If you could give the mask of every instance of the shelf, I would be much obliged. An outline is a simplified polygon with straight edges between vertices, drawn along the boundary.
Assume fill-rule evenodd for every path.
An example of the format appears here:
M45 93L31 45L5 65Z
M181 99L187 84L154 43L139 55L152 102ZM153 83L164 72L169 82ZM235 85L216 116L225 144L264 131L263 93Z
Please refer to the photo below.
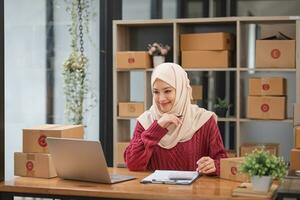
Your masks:
M118 115L117 120L130 120L138 118L136 117L119 117Z
M197 71L197 72L200 71L237 71L237 69L235 68L184 68L184 70L188 72ZM153 68L149 69L146 69L146 71L153 71Z
M296 68L258 68L254 69L244 68L240 68L240 71L246 71L244 72L251 71L251 72L254 71L252 72L258 71L262 71L277 72L296 72Z
M237 118L233 117L229 117L227 118L228 117L224 118L219 117L221 118L218 117L218 122L236 122L237 120Z
M122 69L118 69L115 71L119 72L123 72L136 71L145 71L145 69L139 69L129 68L126 68Z
M293 123L293 119L278 120L266 119L267 120L261 119L254 119L242 118L241 117L240 122L282 122L289 123Z

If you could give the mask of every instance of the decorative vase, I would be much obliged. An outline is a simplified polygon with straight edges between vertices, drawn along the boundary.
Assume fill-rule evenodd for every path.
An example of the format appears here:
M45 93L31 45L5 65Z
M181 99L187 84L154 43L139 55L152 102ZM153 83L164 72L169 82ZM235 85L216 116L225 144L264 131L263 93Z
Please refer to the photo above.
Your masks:
M253 191L266 192L268 192L271 186L272 182L272 177L270 176L260 176L262 177L257 176L253 176L252 175L251 180Z
M154 67L159 66L157 65L161 64L165 62L165 56L153 56L153 63Z

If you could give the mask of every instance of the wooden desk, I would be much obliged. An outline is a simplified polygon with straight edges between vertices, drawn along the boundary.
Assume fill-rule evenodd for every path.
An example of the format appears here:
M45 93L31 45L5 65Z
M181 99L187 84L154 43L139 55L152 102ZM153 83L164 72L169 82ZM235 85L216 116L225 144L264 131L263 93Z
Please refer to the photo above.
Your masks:
M12 180L3 182L0 185L0 195L1 200L12 200L14 196L43 197L48 197L66 199L70 198L75 199L165 199L169 200L186 199L192 200L195 199L199 200L200 199L248 199L246 198L232 198L231 193L233 188L237 187L241 183L224 180L214 177L203 176L198 179L191 185L184 186L176 185L152 184L140 184L139 181L150 173L148 172L130 172L126 169L118 168L111 168L109 172L120 174L137 176L137 179L115 184L103 184L66 180L58 178L48 179L44 179L24 177L17 177Z
M288 198L300 200L300 179L298 178L294 178L296 179L284 179L284 181L280 186L277 192L277 199L279 200L283 200L284 198Z

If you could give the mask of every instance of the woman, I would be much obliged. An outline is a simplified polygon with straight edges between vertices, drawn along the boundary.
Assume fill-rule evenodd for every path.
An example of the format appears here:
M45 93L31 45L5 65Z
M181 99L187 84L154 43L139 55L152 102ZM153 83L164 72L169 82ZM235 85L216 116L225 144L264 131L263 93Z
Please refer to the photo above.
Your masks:
M134 135L129 145L124 152L124 158L128 168L135 171L163 169L170 170L196 170L204 174L215 175L219 175L220 171L220 158L226 157L226 155L223 144L216 121L217 119L216 115L212 112L191 104L192 95L192 91L187 74L179 65L172 63L163 63L155 68L152 74L151 81L153 96L153 104L150 109L137 118L137 124L134 131Z

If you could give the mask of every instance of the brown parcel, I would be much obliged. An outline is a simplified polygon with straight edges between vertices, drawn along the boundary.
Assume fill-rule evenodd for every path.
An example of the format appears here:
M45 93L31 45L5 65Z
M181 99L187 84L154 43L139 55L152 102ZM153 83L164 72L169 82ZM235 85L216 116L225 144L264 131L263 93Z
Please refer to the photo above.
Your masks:
M27 153L15 152L14 157L14 175L19 176L37 177L42 178L50 178L55 177L57 176L55 168L50 154L36 153Z
M84 129L82 125L67 125L49 124L45 124L47 125L42 125L31 128L27 128L23 129L23 152L26 153L48 153L48 146L46 141L46 137L54 137L69 138L73 138L82 139L84 134Z
M222 178L231 180L236 181L245 182L248 180L248 176L239 172L239 168L240 166L244 161L244 157L239 157L237 158L224 158L220 160L220 178Z
M249 94L250 96L254 95L254 96L258 95L275 96L281 96L286 95L286 79L282 77L257 77L255 78L250 78L249 81Z
M152 67L150 56L148 53L149 52L141 51L121 51L116 53L116 64L117 68L134 68L138 69L139 68L143 69L144 68L148 68Z
M137 117L143 113L144 111L144 103L142 102L119 102L119 116L122 117Z
M126 148L129 144L129 142L118 142L117 145L117 160L116 160L118 168L119 167L125 167L124 154Z
M193 100L201 100L203 95L202 94L202 85L191 85L192 89L192 94Z
M294 121L294 126L300 126L300 103L296 103L295 102L293 111Z
M261 119L285 119L286 117L286 97L263 96L248 96L247 115L248 118Z
M259 68L295 68L295 40L257 40L256 43L256 67Z
M180 43L181 51L189 51L208 50L229 50L233 49L233 41L232 36L230 33L220 32L217 32L213 33L201 33L181 34L180 37Z
M245 143L240 146L240 155L242 156L246 156L246 154L252 153L253 150L257 149L259 150L264 149L264 150L269 152L273 155L278 156L279 148L279 144L271 143L254 144L252 143Z
M300 149L291 149L291 156L290 169L293 170L300 170Z
M230 52L226 50L222 51L182 51L182 67L185 68L226 68L230 67Z
M296 127L295 128L295 148L300 149L300 126Z

